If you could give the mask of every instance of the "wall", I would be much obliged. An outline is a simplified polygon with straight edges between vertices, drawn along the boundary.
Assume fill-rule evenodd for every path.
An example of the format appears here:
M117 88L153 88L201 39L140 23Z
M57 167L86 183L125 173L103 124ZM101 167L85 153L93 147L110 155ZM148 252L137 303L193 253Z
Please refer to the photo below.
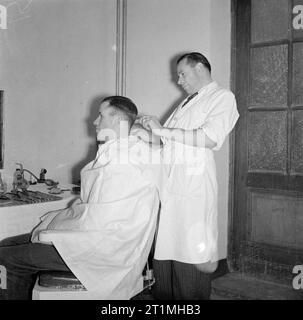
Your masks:
M184 94L175 84L176 77L175 64L176 56L183 52L194 51L199 51L208 57L213 67L213 78L223 86L229 89L230 69L230 31L231 27L230 14L230 0L152 0L128 0L127 5L127 57L126 80L126 94L136 102L141 112L158 115L163 121L180 100L184 98ZM216 155L219 189L219 254L220 258L226 257L227 251L228 184L229 144L227 140L222 148Z
M127 51L126 90L127 94L136 101L142 113L149 113L165 118L169 109L175 106L176 101L182 99L184 94L176 84L175 59L180 52L191 51L199 51L208 56L210 55L210 0L155 0L151 1L145 0L128 0L127 5Z
M221 85L226 88L230 88L231 52L231 5L229 0L211 0L211 14L210 19L211 23L210 28L210 55L212 62L213 69L212 72L213 78ZM218 209L219 239L219 253L221 257L227 257L228 223L228 203L229 181L229 139L227 139L223 145L220 151L216 152L215 155L217 170L219 193L218 202Z
M98 0L35 0L24 2L13 2L8 7L8 30L0 30L0 71L0 87L5 90L4 130L5 142L4 173L11 174L14 170L16 162L21 162L28 169L37 174L42 167L48 170L47 177L65 182L78 179L80 167L94 156L95 144L95 135L90 122L97 115L96 98L101 95L113 94L115 90L115 77L116 5L116 1ZM3 2L4 6L8 4L7 0Z

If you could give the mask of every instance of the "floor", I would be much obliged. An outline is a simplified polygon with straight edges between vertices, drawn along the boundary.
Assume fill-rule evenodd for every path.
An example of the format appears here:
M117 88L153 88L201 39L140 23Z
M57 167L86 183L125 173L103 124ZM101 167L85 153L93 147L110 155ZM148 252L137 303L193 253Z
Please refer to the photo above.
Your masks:
M226 261L221 260L218 268L215 273L213 273L211 300L303 300L303 289L295 290L292 286L292 281L287 281L283 284L258 278L238 272L229 272L227 266ZM63 278L61 272L53 272L40 275L40 282L42 285L47 287L49 282L52 285L62 285L62 280L65 286L68 284L74 286L76 284L72 281L79 281L71 274L67 277L65 272ZM133 300L154 300L152 289L151 280L145 280L143 285L147 288L131 299Z
M137 295L130 300L154 300L152 292L152 289L146 288L148 289L146 289L142 292Z
M291 285L287 286L284 284L280 284L259 279L246 275L235 272L231 273L228 273L217 278L212 281L212 289L211 300L303 300L303 290L294 290ZM132 300L153 300L152 289L146 289L135 297Z
M211 299L214 300L303 300L303 289L297 290L293 289L292 284L288 285L263 280L247 275L241 273L233 272L213 280L212 287L212 294Z

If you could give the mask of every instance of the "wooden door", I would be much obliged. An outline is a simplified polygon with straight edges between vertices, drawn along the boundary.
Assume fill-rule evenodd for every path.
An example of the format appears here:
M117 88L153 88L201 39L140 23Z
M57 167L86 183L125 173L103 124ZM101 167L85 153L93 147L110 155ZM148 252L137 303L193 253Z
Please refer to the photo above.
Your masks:
M290 284L293 277L292 270L295 265L303 265L303 30L293 28L294 13L292 8L303 1L279 0L234 0L232 4L233 18L233 63L234 89L237 99L240 116L235 132L234 161L234 185L232 198L232 213L230 221L229 244L229 255L233 269L261 277L275 279Z

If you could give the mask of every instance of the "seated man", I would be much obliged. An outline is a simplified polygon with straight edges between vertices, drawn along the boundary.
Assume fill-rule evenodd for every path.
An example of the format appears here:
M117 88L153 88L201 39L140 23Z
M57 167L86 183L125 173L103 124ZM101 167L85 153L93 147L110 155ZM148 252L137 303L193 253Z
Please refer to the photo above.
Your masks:
M97 140L106 142L100 145L95 160L87 164L81 171L81 196L69 208L51 212L43 216L41 222L31 234L4 239L0 244L0 264L7 268L7 289L0 289L0 299L31 299L31 293L38 272L43 270L72 271L86 288L90 299L129 299L139 292L141 274L148 257L154 235L159 204L156 169L149 161L151 147L129 131L137 115L137 108L130 99L119 96L104 98L101 103L98 117L95 121ZM43 244L41 234L50 241Z

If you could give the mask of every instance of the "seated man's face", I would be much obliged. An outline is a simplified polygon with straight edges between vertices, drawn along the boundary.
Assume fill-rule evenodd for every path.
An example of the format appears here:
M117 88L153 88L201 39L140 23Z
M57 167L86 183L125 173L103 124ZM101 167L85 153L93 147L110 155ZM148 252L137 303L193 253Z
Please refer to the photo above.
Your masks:
M106 141L108 140L117 138L116 125L117 127L117 118L118 118L114 109L110 106L108 101L106 101L101 103L99 110L99 114L93 124L94 124L96 128L97 140L100 141Z

